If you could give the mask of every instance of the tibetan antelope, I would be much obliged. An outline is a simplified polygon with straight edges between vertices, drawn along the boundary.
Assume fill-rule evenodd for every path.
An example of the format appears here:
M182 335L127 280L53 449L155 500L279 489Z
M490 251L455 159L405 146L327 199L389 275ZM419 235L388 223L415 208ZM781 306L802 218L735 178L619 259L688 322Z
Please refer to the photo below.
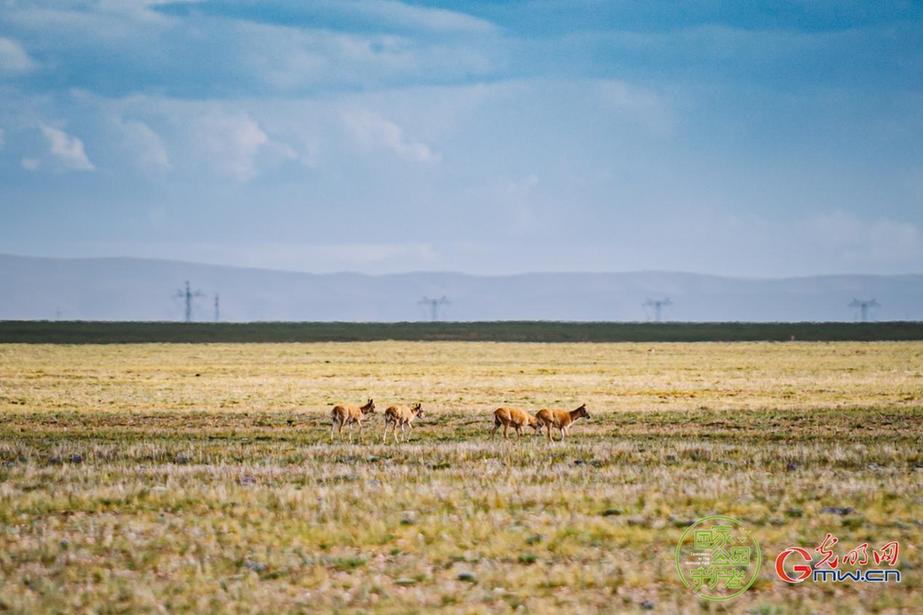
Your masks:
M335 405L331 412L331 418L332 422L331 433L335 431L339 434L345 425L353 424L357 425L360 436L362 431L362 422L366 414L375 413L375 405L373 399L369 398L366 404L362 406L339 405Z
M538 412L536 416L537 418L547 430L547 435L549 440L553 440L551 432L552 427L558 429L562 441L563 441L573 423L581 417L591 418L584 403L574 410L569 411L558 409L543 409Z
M530 427L534 429L536 433L540 432L542 428L542 423L534 416L527 412L517 408L500 407L494 411L494 427L491 433L492 438L501 426L503 427L503 437L508 439L508 428L512 427L521 438L523 427Z
M423 417L423 411L420 403L416 403L409 407L403 406L391 406L386 409L385 414L385 428L383 434L383 442L386 441L388 430L391 429L395 441L398 441L397 429L400 427L402 438L405 434L405 428L408 427L412 430L412 424L415 419Z

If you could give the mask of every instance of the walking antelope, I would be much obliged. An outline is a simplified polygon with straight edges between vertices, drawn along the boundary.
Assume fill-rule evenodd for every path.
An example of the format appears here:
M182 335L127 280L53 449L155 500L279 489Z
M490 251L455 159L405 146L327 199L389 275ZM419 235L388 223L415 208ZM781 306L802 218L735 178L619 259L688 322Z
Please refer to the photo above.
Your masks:
M362 426L362 422L366 414L375 413L375 405L373 399L369 398L366 404L362 406L338 405L334 406L331 412L332 425L331 432L341 433L344 426L355 423L361 437Z
M558 429L562 442L569 431L571 425L577 420L582 417L591 418L584 403L574 410L569 411L558 409L543 409L538 412L536 416L537 418L547 430L547 436L549 440L553 440L551 433L552 427Z
M397 429L400 427L402 438L405 434L405 427L409 427L412 431L412 423L417 417L423 418L423 411L420 403L416 403L409 407L403 406L391 406L386 409L385 414L385 428L383 434L383 442L386 441L388 430L391 429L395 441L398 441Z
M522 429L527 426L533 428L536 432L540 432L542 428L542 424L538 419L527 412L517 408L500 407L494 411L494 427L491 433L492 438L501 426L503 427L503 437L508 439L508 428L512 427L519 436L522 437Z

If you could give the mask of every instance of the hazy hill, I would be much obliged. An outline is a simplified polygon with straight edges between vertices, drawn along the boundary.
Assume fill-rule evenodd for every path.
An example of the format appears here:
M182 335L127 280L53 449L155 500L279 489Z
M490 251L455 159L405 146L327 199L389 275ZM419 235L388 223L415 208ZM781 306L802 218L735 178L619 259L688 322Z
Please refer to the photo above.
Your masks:
M37 258L0 255L0 319L135 320L177 320L183 317L182 301L174 296L186 280L206 294L195 302L194 320L213 320L212 295L220 292L222 321L278 320L283 321L400 321L428 319L427 312L417 302L423 296L447 296L452 302L441 312L447 320L526 320L635 321L652 319L652 313L641 305L648 298L670 297L674 304L664 311L665 319L689 321L824 321L853 320L857 314L847 304L855 297L875 297L883 306L871 314L878 320L923 320L923 275L882 276L847 275L776 279L742 279L683 273L653 272L611 273L540 273L505 276L480 276L451 273L414 273L374 276L350 273L312 274L217 266L170 261L118 258L78 259Z

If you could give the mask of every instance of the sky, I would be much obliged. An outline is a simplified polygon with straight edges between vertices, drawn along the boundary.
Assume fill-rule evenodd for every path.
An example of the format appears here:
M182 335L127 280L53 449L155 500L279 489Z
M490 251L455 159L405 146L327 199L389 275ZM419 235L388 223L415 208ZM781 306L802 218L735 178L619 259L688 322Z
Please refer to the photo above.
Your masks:
M498 2L401 2L390 0L19 1L0 0L0 253L46 256L134 256L304 271L384 273L427 270L498 274L538 271L686 271L730 276L775 277L841 273L923 273L923 3L808 0L772 2L542 0Z

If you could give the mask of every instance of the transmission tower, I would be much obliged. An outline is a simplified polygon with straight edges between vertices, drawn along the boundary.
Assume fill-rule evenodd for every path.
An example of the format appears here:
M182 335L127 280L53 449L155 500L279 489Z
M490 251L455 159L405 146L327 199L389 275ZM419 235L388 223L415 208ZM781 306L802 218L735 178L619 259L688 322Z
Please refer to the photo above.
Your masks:
M192 322L192 315L193 301L195 298L204 296L202 292L198 290L192 291L190 289L190 285L187 280L185 283L185 289L178 290L174 296L184 300L185 304L185 322Z
M214 297L214 322L220 322L220 307L219 294L215 292Z
M881 306L874 298L867 300L861 300L854 298L849 304L849 306L857 309L860 321L863 322L867 322L871 310Z
M445 296L435 299L424 296L418 303L428 308L430 313L431 321L435 322L439 320L439 308L445 305L449 305L450 301Z
M644 307L649 307L653 308L655 322L661 322L662 312L663 308L670 306L674 303L668 298L657 300L647 299L643 304Z

